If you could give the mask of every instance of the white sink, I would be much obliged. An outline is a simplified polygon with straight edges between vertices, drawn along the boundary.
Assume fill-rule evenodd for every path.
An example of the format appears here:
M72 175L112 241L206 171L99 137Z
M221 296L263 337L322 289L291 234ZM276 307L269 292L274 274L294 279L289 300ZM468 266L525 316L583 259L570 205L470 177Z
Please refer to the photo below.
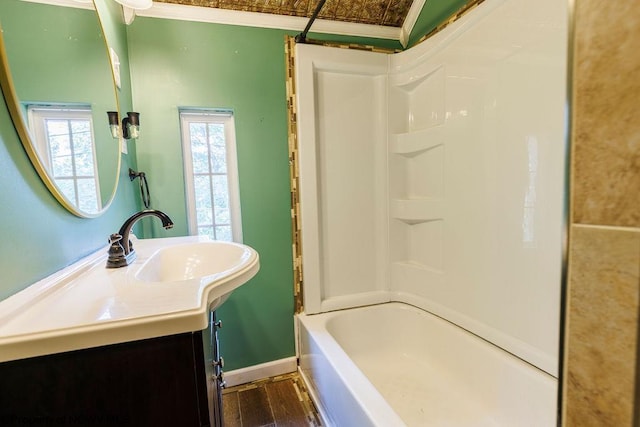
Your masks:
M230 274L237 270L241 269L255 257L255 251L249 247L234 243L215 241L208 242L197 242L166 247L158 250L148 259L136 274L138 280L149 282L177 282L194 279L209 279L213 280L221 276Z
M0 302L0 362L55 353L202 330L209 326L209 310L220 306L232 292L257 274L260 266L258 253L250 247L235 243L214 241L198 236L171 237L140 240L132 236L133 245L139 257L130 265L122 268L105 268L108 248L103 248Z
M258 266L257 262L258 256L256 250L244 245L230 242L210 241L199 241L195 242L164 247L152 254L135 275L136 279L145 282L178 285L198 281L201 288L206 296L209 309L214 310L228 298L232 291L247 281L256 274Z

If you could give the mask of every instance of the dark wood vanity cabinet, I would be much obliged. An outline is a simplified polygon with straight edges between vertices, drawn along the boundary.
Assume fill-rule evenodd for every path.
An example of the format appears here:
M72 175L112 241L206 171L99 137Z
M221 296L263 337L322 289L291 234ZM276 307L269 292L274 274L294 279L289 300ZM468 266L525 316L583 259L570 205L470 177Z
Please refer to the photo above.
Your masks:
M210 361L213 356L210 351L212 331L210 330L175 335L0 363L0 426L169 426L173 427L206 426L219 423L210 412L219 409L219 394L210 383L217 382L207 372L211 372Z

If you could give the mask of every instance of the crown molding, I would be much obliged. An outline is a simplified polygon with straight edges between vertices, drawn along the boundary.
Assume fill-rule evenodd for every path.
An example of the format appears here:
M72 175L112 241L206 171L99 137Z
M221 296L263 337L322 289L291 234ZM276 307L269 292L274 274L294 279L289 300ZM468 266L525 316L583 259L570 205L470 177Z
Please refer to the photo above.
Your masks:
M94 6L93 1L87 2L82 3L74 0L21 0L25 2L36 3L52 5L68 7L78 8L82 9L95 10Z
M123 7L126 24L130 24L136 16L221 24L298 31L302 31L308 22L308 18L264 13L232 10L166 3L154 2L151 8L144 10L135 10ZM313 23L312 32L351 36L397 40L406 48L411 33L426 0L414 0L401 28L318 19ZM74 0L23 0L21 1L87 9L94 9L93 2L81 3Z
M136 11L136 16L222 24L298 31L302 31L308 22L308 18L253 12L231 10L155 2L150 9ZM396 40L400 39L401 28L318 19L313 23L312 32Z
M402 46L405 48L407 47L409 41L409 37L426 2L426 0L413 0L412 4L403 23L400 33L399 40Z

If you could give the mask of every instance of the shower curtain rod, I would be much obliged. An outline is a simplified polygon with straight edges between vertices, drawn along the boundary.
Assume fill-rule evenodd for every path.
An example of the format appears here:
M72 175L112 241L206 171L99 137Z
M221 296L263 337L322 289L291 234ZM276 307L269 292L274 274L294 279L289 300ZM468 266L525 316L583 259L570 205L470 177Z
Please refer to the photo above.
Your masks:
M320 0L314 12L302 33L298 34L295 38L295 43L306 43L306 36L317 16L327 0Z

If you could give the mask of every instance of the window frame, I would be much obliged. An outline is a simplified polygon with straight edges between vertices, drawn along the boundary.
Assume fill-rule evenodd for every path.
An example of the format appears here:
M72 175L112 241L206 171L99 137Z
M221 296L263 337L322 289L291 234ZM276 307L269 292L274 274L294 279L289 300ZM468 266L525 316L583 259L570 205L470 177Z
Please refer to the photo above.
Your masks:
M191 142L189 124L194 123L220 124L224 125L226 171L229 199L230 221L232 240L238 243L243 242L237 159L235 124L233 112L228 110L206 109L195 110L191 109L179 109L181 132L181 142L183 154L183 161L188 230L190 235L198 235L198 229L195 200L194 175L192 160ZM210 171L209 175L222 175ZM214 230L216 224L214 214Z
M80 206L78 187L78 179L88 179L90 175L76 175L75 158L73 161L73 174L68 178L58 178L53 175L52 167L51 150L45 123L47 119L58 120L85 120L89 122L89 126L92 145L93 173L93 179L95 184L96 198L96 211L91 213L99 213L103 208L98 166L96 143L93 122L93 114L90 106L76 105L71 106L61 105L25 104L28 122L33 133L35 147L43 166L50 174L52 180L58 187L57 179L73 180L75 193L75 200L70 200L76 206Z

